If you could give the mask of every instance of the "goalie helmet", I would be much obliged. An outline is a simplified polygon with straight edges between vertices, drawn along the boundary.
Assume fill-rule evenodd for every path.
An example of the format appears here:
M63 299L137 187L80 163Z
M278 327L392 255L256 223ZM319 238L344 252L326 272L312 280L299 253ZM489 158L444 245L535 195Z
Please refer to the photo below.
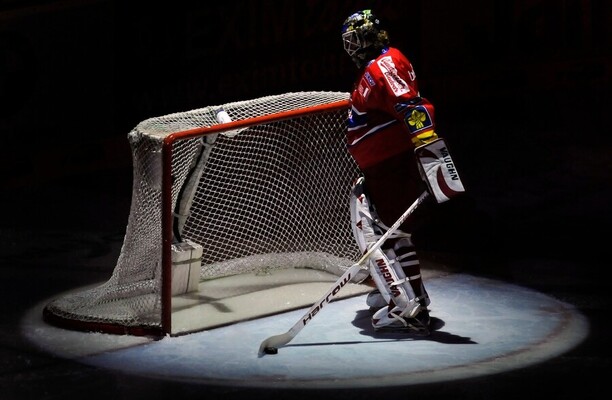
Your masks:
M369 9L356 12L347 18L344 22L342 28L342 36L344 48L358 68L362 68L371 60L381 54L382 50L388 46L389 40L387 32L381 28L380 20Z

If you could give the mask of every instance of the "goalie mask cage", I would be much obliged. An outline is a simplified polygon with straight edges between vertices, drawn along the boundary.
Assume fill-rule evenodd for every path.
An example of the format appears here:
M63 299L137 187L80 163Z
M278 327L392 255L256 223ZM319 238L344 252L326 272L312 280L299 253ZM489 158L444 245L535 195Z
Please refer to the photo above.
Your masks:
M342 92L295 92L214 106L148 119L140 123L128 134L133 160L133 183L130 213L122 248L111 278L101 285L66 293L48 303L42 312L46 322L65 328L86 331L138 335L174 335L172 319L172 305L177 283L173 260L182 243L189 249L185 263L194 262L198 267L196 279L200 282L247 273L264 273L275 268L302 267L329 272L337 278L361 256L353 237L350 222L349 199L352 184L360 172L346 149L345 136L350 94ZM222 107L232 122L218 123L217 113Z

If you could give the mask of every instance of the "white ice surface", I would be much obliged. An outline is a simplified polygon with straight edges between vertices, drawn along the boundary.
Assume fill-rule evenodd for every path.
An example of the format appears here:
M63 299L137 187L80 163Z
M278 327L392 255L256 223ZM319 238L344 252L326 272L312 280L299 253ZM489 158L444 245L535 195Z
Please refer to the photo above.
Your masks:
M585 318L571 305L527 288L464 274L452 274L427 281L427 289L432 299L431 314L436 330L428 338L416 338L396 333L375 333L371 327L364 295L331 303L288 344L275 355L258 356L259 345L266 338L286 331L305 313L304 309L183 336L167 337L157 341L136 337L67 331L44 324L41 317L42 304L29 312L23 319L22 330L31 341L45 351L86 364L123 372L162 379L257 387L315 387L342 388L403 385L467 378L502 372L538 363L566 352L582 341L588 333L588 324Z

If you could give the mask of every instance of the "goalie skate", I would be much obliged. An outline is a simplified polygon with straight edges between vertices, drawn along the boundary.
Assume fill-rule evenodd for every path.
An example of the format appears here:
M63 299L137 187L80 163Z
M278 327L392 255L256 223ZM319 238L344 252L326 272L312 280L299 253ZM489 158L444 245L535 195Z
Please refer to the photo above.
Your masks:
M372 325L377 332L397 332L413 334L420 336L426 336L430 335L430 321L429 310L419 305L410 313L412 317L408 315L403 315L399 307L394 307L390 312L387 306L377 311L372 318Z

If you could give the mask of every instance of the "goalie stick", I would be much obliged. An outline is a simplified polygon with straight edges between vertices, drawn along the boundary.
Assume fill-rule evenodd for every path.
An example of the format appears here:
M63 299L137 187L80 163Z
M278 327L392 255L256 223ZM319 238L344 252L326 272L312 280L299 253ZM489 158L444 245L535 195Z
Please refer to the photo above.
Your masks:
M325 304L331 302L333 298L350 279L358 272L361 267L371 256L389 237L392 233L396 231L399 227L414 211L425 199L430 194L425 190L413 203L384 234L368 250L359 260L348 269L344 273L317 302L314 303L310 308L287 332L277 335L272 336L261 342L259 349L259 355L260 357L266 354L277 354L278 348L287 344L321 311Z

